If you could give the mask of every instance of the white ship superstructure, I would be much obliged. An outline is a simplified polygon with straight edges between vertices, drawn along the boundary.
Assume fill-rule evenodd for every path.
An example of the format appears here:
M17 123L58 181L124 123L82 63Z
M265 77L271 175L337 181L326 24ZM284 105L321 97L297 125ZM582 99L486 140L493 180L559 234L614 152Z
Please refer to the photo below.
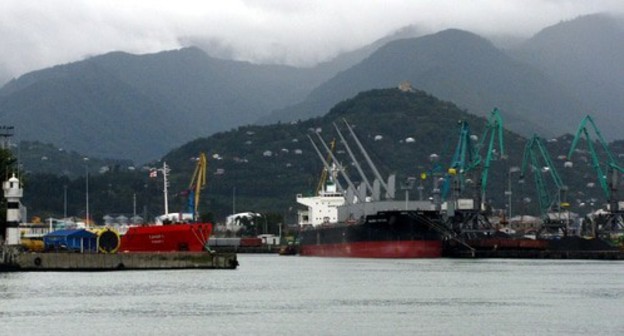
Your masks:
M298 193L296 201L300 204L307 206L307 210L302 210L298 212L298 223L303 226L309 225L316 226L323 224L338 222L338 207L344 205L346 200L342 192L337 191L336 185L330 182L323 191L322 189L316 196L306 197Z

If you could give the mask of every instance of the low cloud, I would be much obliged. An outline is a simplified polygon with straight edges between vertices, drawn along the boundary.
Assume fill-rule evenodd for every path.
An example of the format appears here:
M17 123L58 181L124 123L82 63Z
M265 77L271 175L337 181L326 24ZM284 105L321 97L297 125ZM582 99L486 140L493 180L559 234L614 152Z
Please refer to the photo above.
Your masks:
M623 1L547 0L513 0L509 1L489 0L463 1L442 0L434 1L393 0L385 1L366 0L338 1L327 0L315 1L243 0L220 1L164 0L141 1L123 0L91 0L87 1L55 0L37 2L16 0L4 0L0 6L0 75L17 76L29 71L78 60L89 56L114 51L125 51L133 53L148 53L177 48L199 41L215 49L215 53L257 63L280 63L294 65L311 65L332 57L339 53L366 45L402 27L413 24L430 33L450 27L464 29L486 36L499 35L527 37L547 26L582 15L600 12L624 12Z

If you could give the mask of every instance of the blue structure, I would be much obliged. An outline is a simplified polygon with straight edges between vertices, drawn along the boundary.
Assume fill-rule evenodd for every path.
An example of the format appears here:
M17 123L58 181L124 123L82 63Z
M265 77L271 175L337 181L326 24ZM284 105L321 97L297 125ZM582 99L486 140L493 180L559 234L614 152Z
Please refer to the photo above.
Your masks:
M45 235L43 238L44 244L46 250L53 250L79 252L97 252L97 236L95 233L82 229L76 230L62 230L54 231Z

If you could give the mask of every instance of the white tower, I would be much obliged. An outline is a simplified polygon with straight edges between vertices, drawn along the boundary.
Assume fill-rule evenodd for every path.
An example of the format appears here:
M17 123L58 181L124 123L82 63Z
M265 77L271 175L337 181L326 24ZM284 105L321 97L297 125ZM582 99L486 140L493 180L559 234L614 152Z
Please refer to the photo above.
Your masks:
M20 200L23 195L23 190L20 185L19 179L13 174L11 178L7 181L3 182L3 186L4 196L7 202L6 220L7 222L5 233L5 245L20 245L20 239L18 226L21 221L21 214L20 212L21 204Z

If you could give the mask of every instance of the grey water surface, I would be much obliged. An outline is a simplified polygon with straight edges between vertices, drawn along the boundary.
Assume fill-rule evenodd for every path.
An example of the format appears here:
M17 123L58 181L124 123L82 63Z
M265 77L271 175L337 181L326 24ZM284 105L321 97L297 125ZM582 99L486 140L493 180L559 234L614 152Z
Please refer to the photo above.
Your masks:
M392 260L325 258L289 256L240 254L238 270L205 270L42 273L0 273L0 335L307 335L624 335L624 261L482 259L478 260L438 259Z

